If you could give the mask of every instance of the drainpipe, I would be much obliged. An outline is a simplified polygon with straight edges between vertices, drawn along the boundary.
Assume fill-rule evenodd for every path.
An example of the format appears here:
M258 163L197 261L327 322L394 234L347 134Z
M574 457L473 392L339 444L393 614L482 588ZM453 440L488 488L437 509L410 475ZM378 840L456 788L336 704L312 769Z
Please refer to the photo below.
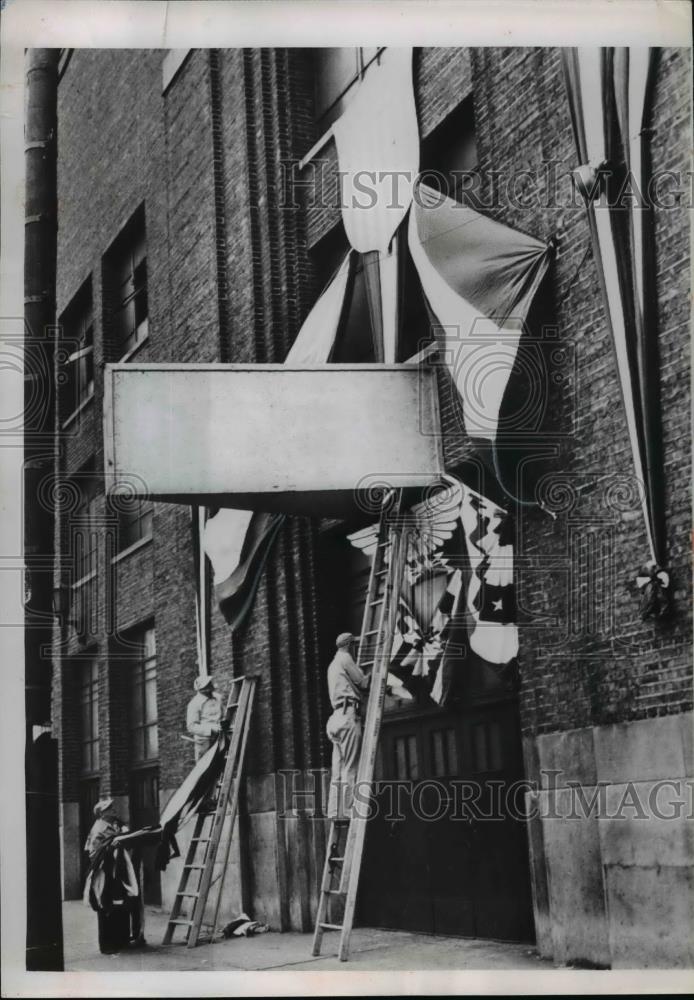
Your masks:
M25 228L24 309L25 327L24 490L25 648L27 911L26 970L62 971L63 967L58 788L58 746L50 731L53 617L54 511L39 486L52 480L56 470L55 350L57 218L57 98L59 49L27 49L26 58L25 153Z

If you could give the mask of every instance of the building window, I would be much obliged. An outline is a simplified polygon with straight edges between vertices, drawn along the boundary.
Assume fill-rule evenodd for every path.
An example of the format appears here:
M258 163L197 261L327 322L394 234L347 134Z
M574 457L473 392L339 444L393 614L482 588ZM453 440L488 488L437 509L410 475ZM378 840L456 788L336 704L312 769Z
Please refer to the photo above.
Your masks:
M73 484L79 492L80 497L79 502L72 516L70 538L73 572L72 597L72 621L77 635L82 638L96 633L97 629L96 617L97 612L96 599L99 535L96 510L98 499L98 484L93 459L73 478Z
M128 501L127 510L120 510L118 514L118 551L123 551L140 541L152 537L152 524L153 510L151 502L144 500Z
M98 717L99 695L98 691L99 679L98 663L90 661L80 665L80 701L81 771L84 776L99 770L99 728Z
M440 123L421 145L420 176L427 185L455 200L469 204L474 208L479 199L480 176L478 170L478 162L473 97L469 95Z
M132 668L130 691L130 733L131 763L135 765L148 763L158 759L158 730L157 685L155 634L153 627L148 627L135 635L134 639L140 647L139 658Z
M67 419L86 402L94 396L94 360L93 356L94 334L91 279L83 287L63 315L61 321L63 342L70 351L67 361L67 379L63 390L62 419Z
M342 114L345 108L356 92L358 83L368 68L384 49L377 47L350 47L348 48L323 48L314 50L315 90L315 107L319 130L324 131Z
M105 281L111 306L109 330L109 355L115 360L122 360L132 353L148 336L148 310L146 242L144 211L139 210L108 252L105 259Z

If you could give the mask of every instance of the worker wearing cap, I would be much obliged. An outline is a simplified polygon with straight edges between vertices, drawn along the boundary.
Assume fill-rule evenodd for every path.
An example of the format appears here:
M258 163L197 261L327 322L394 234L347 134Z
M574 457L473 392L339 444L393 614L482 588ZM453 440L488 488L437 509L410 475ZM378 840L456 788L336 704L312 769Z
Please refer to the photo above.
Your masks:
M187 708L187 731L194 737L195 745L195 759L199 759L205 751L213 745L220 731L223 712L222 698L215 689L212 677L207 674L196 678L194 682L195 695L190 701Z
M328 817L333 818L347 817L351 806L362 741L362 709L364 696L371 679L356 665L352 654L356 645L356 638L350 633L341 633L336 640L337 651L328 668L327 677L329 695L333 711L327 722L326 731L333 745L331 784L328 803Z
M86 841L84 849L89 856L90 860L93 859L100 847L115 836L128 829L116 814L112 797L96 802L93 810L95 819Z

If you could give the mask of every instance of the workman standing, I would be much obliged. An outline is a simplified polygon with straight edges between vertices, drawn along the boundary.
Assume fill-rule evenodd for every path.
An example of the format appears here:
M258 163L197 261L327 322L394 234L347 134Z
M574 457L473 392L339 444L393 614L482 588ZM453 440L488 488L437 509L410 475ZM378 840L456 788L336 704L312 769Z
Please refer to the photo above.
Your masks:
M196 678L194 682L195 695L190 701L187 708L187 731L194 737L196 761L213 745L220 731L223 712L222 698L215 689L213 680L210 675L204 675Z
M362 741L362 709L364 697L370 683L370 675L366 675L356 664L353 655L356 645L356 639L352 633L341 633L336 640L337 651L328 668L327 677L329 695L333 711L326 725L327 734L333 744L332 771L328 805L328 817L333 818L348 818L352 803Z

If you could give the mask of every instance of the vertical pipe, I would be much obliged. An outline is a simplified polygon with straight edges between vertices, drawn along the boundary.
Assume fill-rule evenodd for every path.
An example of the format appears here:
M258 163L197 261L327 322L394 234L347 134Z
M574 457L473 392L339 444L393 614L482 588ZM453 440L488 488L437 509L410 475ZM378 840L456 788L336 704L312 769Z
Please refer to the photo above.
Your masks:
M28 49L26 59L25 186L25 255L24 284L25 310L24 553L26 577L25 640L27 907L26 961L28 970L63 970L63 961L58 820L58 766L57 743L46 730L51 718L51 662L54 537L54 509L45 499L41 502L40 484L53 476L56 464L56 423L54 361L57 231L57 97L59 49ZM44 730L34 739L37 726Z

